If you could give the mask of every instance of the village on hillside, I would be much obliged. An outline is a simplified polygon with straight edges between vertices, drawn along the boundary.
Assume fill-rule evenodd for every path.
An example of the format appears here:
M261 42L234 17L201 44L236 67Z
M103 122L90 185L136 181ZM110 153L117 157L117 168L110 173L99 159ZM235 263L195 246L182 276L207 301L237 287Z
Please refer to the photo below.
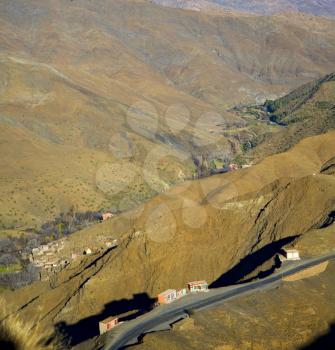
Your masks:
M30 253L26 252L22 253L22 259L28 260L38 269L40 280L45 281L49 279L53 275L61 271L72 262L80 259L85 256L93 254L116 247L118 244L118 239L104 235L99 235L94 241L86 242L78 246L74 245L68 237L64 237L60 239L44 244L32 249ZM112 218L114 214L106 213L102 215L104 221Z

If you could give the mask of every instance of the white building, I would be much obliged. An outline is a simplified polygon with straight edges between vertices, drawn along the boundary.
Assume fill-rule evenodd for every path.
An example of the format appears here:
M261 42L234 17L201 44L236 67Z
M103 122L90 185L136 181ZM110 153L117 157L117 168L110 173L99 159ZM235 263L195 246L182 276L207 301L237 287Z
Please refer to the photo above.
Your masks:
M283 254L286 259L289 260L300 260L300 258L299 251L296 249L284 249L284 254Z
M207 292L208 290L208 285L207 281L203 280L201 281L197 281L189 282L188 284L188 288L191 293L198 292Z
M187 295L187 289L185 288L182 289L177 291L177 299L181 298Z

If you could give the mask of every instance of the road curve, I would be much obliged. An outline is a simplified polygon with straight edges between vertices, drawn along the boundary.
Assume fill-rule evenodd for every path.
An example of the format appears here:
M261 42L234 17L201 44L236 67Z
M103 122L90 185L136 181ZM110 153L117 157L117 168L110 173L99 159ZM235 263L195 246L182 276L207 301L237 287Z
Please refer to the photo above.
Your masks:
M137 342L138 337L155 329L160 325L170 324L179 319L185 318L187 314L187 310L197 310L214 305L223 301L246 293L253 292L270 287L281 281L283 277L289 276L313 266L317 265L323 262L335 259L335 253L331 253L320 257L296 262L292 262L285 264L279 271L268 277L263 279L248 283L213 289L206 293L202 293L189 295L179 300L167 305L163 305L158 307L146 314L133 320L126 322L118 326L107 334L105 350L116 350L121 348L126 345L133 344Z

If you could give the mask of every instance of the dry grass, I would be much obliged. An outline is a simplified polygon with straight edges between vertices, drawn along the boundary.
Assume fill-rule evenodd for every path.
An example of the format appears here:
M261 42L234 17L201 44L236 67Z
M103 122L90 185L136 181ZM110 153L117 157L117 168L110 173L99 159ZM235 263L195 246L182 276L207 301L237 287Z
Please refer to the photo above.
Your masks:
M11 315L7 317L7 308L4 300L0 299L0 349L5 350L49 350L58 348L56 341L47 339L52 339L52 335L42 331L37 327L33 327L29 322L25 322L16 315Z
M0 2L1 40L7 43L0 57L0 72L7 72L0 78L0 142L1 146L0 169L0 227L21 229L38 227L73 205L78 206L81 211L115 207L121 203L120 194L110 196L98 189L95 182L99 169L120 159L130 167L134 164L141 167L146 155L158 145L177 152L190 150L194 135L200 138L200 144L213 140L213 154L239 151L235 133L252 134L262 127L250 119L252 130L226 127L224 136L219 125L238 125L242 121L226 111L229 106L255 101L270 95L276 96L290 87L306 81L306 73L324 74L333 68L334 51L331 44L327 50L321 49L325 44L334 42L334 22L321 18L305 21L295 15L271 18L246 17L214 20L209 16L189 11L180 11L154 6L147 1L119 0L90 3L89 7L73 2L60 2L54 3L25 0L28 9L39 8L33 33L25 27L26 19L19 21L15 29L10 20L20 15L15 6L8 8ZM158 134L150 122L145 129L152 137L134 131L144 130L140 118L128 118L128 108L139 101L146 101L157 110ZM192 163L176 162L170 156L166 170L162 170L163 186L180 181L180 173L188 174ZM124 201L141 202L152 195L143 179L139 178L127 191L130 195ZM168 108L182 105L189 111L191 122L185 125L185 130L179 130L187 118ZM136 27L141 28L141 39L125 34L134 32ZM216 112L223 117L214 119L206 117L206 112ZM274 27L277 31L267 39L265 29ZM72 26L79 28L75 36L67 29ZM122 179L132 172L128 169L128 174L123 173L117 177ZM290 52L286 60L282 59L283 52ZM306 37L311 38L311 44L304 42ZM55 10L60 16L51 16ZM110 147L116 139L116 147Z

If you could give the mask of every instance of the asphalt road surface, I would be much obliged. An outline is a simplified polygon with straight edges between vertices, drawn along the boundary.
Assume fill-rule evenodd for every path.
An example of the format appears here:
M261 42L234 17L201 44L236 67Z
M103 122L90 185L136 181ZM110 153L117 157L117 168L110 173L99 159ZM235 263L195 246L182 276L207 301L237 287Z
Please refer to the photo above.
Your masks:
M288 262L284 263L280 270L267 278L248 283L213 289L206 293L191 294L168 305L161 305L150 312L133 320L125 322L119 325L107 334L105 350L116 350L128 345L137 343L139 337L146 333L161 329L168 329L169 325L179 320L188 316L188 312L212 306L216 304L240 295L257 291L272 287L278 284L283 278L294 274L298 272L319 264L323 262L335 259L335 253L331 253L320 257L296 262Z

